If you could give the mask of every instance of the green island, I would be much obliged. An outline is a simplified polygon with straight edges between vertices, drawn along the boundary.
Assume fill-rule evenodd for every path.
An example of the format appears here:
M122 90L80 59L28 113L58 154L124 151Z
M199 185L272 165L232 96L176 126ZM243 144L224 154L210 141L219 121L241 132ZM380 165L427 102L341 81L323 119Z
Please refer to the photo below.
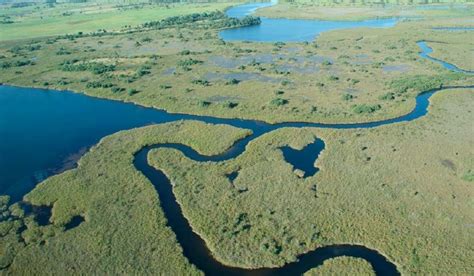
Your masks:
M170 216L164 205L169 201L156 186L162 184L144 174L135 163L141 149L161 145L150 150L145 161L167 178L179 211L193 233L201 238L212 260L230 269L256 270L289 267L314 250L335 245L354 245L373 250L397 269L395 274L470 275L474 273L473 257L474 103L474 41L473 4L469 2L442 2L391 1L379 2L291 0L265 6L246 16L235 18L226 13L244 2L234 1L100 1L59 2L0 1L0 86L35 88L81 93L87 96L197 117L127 128L106 136L74 160L78 166L46 176L17 202L6 192L0 196L0 275L126 274L215 275L204 270L209 264L195 263L175 226L176 214ZM261 28L270 20L316 20L345 22L397 18L397 23L389 27L338 28L320 33L310 41L279 41L225 40L222 31ZM336 255L305 271L304 275L383 275L374 262L348 254ZM300 153L319 138L325 146L311 156L314 175L307 174L285 156L284 147ZM434 92L427 100L427 112L407 120L395 120L417 110L423 91ZM322 125L284 125L288 122L324 124ZM433 51L426 55L423 42ZM363 124L385 122L374 127ZM361 127L339 126L359 123Z

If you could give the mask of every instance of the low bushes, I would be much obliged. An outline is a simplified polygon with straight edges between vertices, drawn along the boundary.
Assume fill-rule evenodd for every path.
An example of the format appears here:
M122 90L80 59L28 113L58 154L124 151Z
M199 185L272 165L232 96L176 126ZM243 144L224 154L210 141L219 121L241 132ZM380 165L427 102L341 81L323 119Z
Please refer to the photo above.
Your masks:
M61 64L61 70L70 72L85 71L89 71L94 74L102 74L106 72L114 71L115 69L115 65L107 65L103 63L97 62L80 62L76 60L72 60L70 61L66 61Z
M368 114L373 113L381 109L382 108L381 105L377 104L370 105L366 104L361 104L359 105L354 105L353 107L353 111L358 114L362 114L364 113Z

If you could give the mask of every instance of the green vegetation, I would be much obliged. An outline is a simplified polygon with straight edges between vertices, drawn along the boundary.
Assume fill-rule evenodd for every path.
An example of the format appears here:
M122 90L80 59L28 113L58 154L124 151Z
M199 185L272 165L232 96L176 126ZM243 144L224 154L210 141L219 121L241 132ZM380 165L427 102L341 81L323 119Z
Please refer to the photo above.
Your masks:
M355 258L351 257L336 257L338 258L331 259L324 262L322 266L316 268L311 270L304 274L304 276L329 275L337 276L338 275L348 275L371 276L376 274L372 267L369 263L362 259Z
M474 5L468 1L421 1L396 1L398 0L390 1L327 1L293 0L289 1L280 1L278 5L258 10L256 15L261 16L279 18L296 18L311 19L334 20L363 20L377 18L404 17L404 18L417 17L433 18L440 17L457 17L468 16L473 13ZM426 5L432 3L435 5Z
M362 113L372 113L377 111L381 109L382 108L381 105L375 104L377 105L373 105L361 104L359 105L355 105L353 106L353 110L354 112L359 114Z
M282 43L223 42L218 35L220 29L261 23L258 18L230 19L221 11L230 3L110 5L56 4L36 10L40 4L12 4L9 9L0 10L0 83L66 89L99 97L131 102L176 112L269 121L356 122L386 119L405 114L413 108L416 95L423 91L450 85L472 85L474 76L451 73L432 62L419 58L416 41L425 40L435 49L433 56L472 69L468 59L472 46L463 33L443 32L431 28L438 26L472 26L472 6L444 11L413 11L403 8L357 7L338 9L298 1L259 11L265 15L312 18L330 18L361 19L371 17L427 15L428 20L404 21L389 29L339 30L322 34L315 43ZM445 92L435 96L428 116L416 121L371 129L336 130L311 128L277 130L252 141L240 157L221 163L191 161L174 149L154 150L149 157L151 165L164 170L172 181L177 199L194 230L205 239L212 253L220 262L239 267L275 267L294 260L300 254L324 245L348 243L361 244L379 251L393 261L404 274L472 274L472 207L474 172L473 127L472 90ZM133 155L144 146L156 143L183 143L203 154L210 155L225 151L236 141L248 135L249 131L221 125L211 125L195 122L179 122L120 132L105 138L80 160L78 168L47 179L25 197L26 202L53 207L49 225L41 226L17 204L8 205L8 198L0 196L0 268L6 274L200 274L183 256L172 231L168 228L154 188L132 165ZM320 170L315 176L304 178L284 159L280 148L284 146L300 149L317 138L323 139L327 146L316 162ZM335 274L373 274L372 269L363 260L343 257L330 260L308 273ZM79 227L66 231L64 226L78 215L86 220ZM385 65L407 66L407 72L384 72ZM227 175L238 170L238 177L231 183Z
M189 24L193 24L199 21L204 21L211 22L210 27L215 28L233 28L245 26L257 25L261 23L260 18L251 16L247 16L241 19L227 17L223 11L214 11L216 12L202 13L195 13L187 15L170 17L164 19L160 21L153 21L144 23L143 26L145 28L158 29L168 28L172 26L179 26L183 27Z
M145 177L135 170L132 163L134 153L147 144L173 142L187 144L203 154L212 155L223 151L231 146L233 142L247 135L247 131L227 126L213 126L195 122L178 122L118 133L104 139L80 160L79 167L48 179L25 197L30 204L52 206L51 224L40 226L29 216L25 217L18 204L6 208L6 197L0 197L2 214L0 225L0 268L7 268L6 273L35 274L62 274L77 273L81 274L110 273L141 274L145 273L160 274L200 274L183 256L173 233L166 225L166 221L159 204L159 199L153 187ZM75 215L82 215L86 220L78 227L65 232L64 227ZM15 215L6 221L2 218Z
M376 249L398 265L403 274L438 273L470 274L469 253L472 236L469 231L472 193L471 183L466 181L466 173L472 170L473 129L464 127L474 120L470 104L474 99L471 90L445 92L434 95L428 116L416 121L373 129L336 130L311 128L278 130L267 134L249 144L244 154L223 163L200 163L189 160L176 150L164 149L152 151L149 162L165 171L175 185L174 192L193 228L205 239L216 258L227 264L244 267L277 266L294 259L297 255L320 246L342 243L357 243ZM53 206L51 224L41 227L29 216L22 215L17 203L8 209L2 197L2 215L13 218L1 222L0 263L8 272L27 273L120 273L172 273L181 274L198 273L182 255L159 207L159 199L148 180L132 166L133 154L145 145L156 143L183 143L206 155L221 153L235 141L247 135L247 131L225 126L213 126L195 122L179 122L121 132L104 139L79 161L79 167L48 179L26 196L26 201L34 205ZM325 141L327 147L316 162L320 171L313 177L299 178L291 165L284 161L280 148L287 145L299 150L317 137ZM356 261L335 259L318 269L337 269L343 263L358 272L364 265ZM64 226L76 215L84 216L85 222L72 230L64 231ZM230 184L226 174L239 171L238 177ZM430 232L423 226L430 224Z
M218 260L227 264L242 267L279 266L286 262L295 260L297 255L320 246L345 243L361 244L379 251L395 263L402 274L432 273L437 274L470 274L470 246L474 240L470 232L472 205L472 183L462 179L466 171L472 168L474 129L464 127L474 119L469 112L474 96L471 90L458 91L445 91L433 97L428 116L418 120L374 129L335 130L310 128L300 129L289 128L271 132L250 143L244 153L235 159L216 164L195 162L186 158L178 151L171 149L159 149L151 153L151 164L163 170L175 185L174 192L194 230L205 239L212 253ZM289 145L297 150L314 141L316 137L324 140L326 147L316 162L319 172L313 177L299 178L293 166L284 161L280 147ZM236 170L239 176L230 183L226 175ZM340 269L339 259L335 259L331 269ZM361 269L361 263L348 261L355 269Z
M444 43L441 41L429 41L429 46L433 49L433 53L430 54L430 56L443 60L447 59L458 67L462 69L470 71L474 71L474 65L471 58L466 58L471 56L474 43L470 40L466 41L466 37L472 36L472 30L470 34L468 31L458 31L460 32L455 32L451 35L449 44Z
M122 30L127 31L130 27L157 20L177 16L222 10L234 4L231 3L219 3L191 4L167 3L166 5L156 4L143 4L124 7L120 5L107 3L98 4L92 3L84 3L80 4L72 3L63 3L50 6L40 4L19 8L2 8L0 11L0 17L7 18L10 24L1 24L1 31L0 40L22 39L43 36L59 35L68 33L71 34L95 32L98 30Z
M209 18L199 23L179 28L173 27L128 33L99 33L95 36L83 35L52 37L45 39L0 42L0 82L25 86L47 86L51 88L67 89L101 97L134 102L142 105L161 108L173 112L256 119L272 122L285 121L356 122L385 119L405 114L412 109L416 95L424 90L447 85L472 85L473 76L449 73L434 62L419 58L416 42L436 36L438 43L450 46L452 38L457 47L469 48L469 42L462 43L461 36L455 32L441 32L430 28L439 24L455 26L465 19L428 21L407 21L389 29L361 29L357 32L342 30L322 34L318 39L317 48L314 43L274 43L222 42L218 36L219 29L212 28ZM382 63L388 66L404 66L408 70L387 72L381 67L372 65ZM381 106L377 112L354 111L354 105L374 107ZM459 60L463 57L455 51L443 55L444 60ZM229 108L225 105L226 99L238 99L239 108ZM275 105L284 105L285 108L266 108L276 98L284 98L287 102L275 101ZM140 93L122 93L128 90L140 91ZM210 102L204 109L199 102ZM331 61L332 65L325 65L325 61ZM394 59L387 60L387 54ZM135 47L137 40L141 46ZM107 87L100 87L103 82Z
M270 103L271 105L280 106L288 104L290 102L286 99L280 98L277 98L273 99Z
M463 179L470 182L474 182L474 170L469 169L463 176L462 179Z
M447 74L433 77L434 76L428 76L418 75L400 78L393 81L389 84L392 90L400 94L416 91L426 91L434 89L439 88L444 84L450 81L458 80L464 77L462 73L451 73Z
M98 75L115 70L115 66L113 65L108 65L98 62L79 62L79 60L73 60L69 61L66 61L61 64L61 70L69 72L88 71L92 72L94 74Z
M342 94L342 99L346 101L349 101L353 99L354 97L353 95L349 94L344 94L343 96Z

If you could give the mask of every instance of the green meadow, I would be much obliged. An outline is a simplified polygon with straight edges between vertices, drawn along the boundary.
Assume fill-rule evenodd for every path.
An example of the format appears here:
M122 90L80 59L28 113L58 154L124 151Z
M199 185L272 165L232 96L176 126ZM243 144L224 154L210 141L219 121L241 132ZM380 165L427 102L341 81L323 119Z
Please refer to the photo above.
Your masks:
M0 82L17 85L72 90L94 96L130 102L175 112L234 118L256 119L271 122L294 121L325 122L359 122L381 120L405 114L413 108L417 93L444 85L470 85L474 76L453 73L439 65L420 57L416 41L425 40L435 48L434 55L467 70L471 66L465 55L472 50L472 43L463 39L463 33L434 30L438 26L472 26L468 17L402 21L392 28L378 29L341 30L324 33L312 43L273 43L223 42L217 33L230 23L218 16L179 25L166 21L166 27L136 27L125 33L100 33L29 40L19 43L15 41L0 42ZM440 51L438 45L455 51Z
M155 5L144 4L135 7L125 8L121 8L116 5L106 5L102 4L90 5L66 4L61 4L56 7L49 8L47 7L39 9L23 8L28 10L24 12L18 11L12 8L0 10L0 17L7 17L14 22L12 24L1 24L0 41L32 38L65 34L74 34L80 32L86 33L101 30L120 30L127 26L135 26L150 21L163 19L168 17L219 10L223 10L235 4L229 3L206 3L202 4L183 4Z

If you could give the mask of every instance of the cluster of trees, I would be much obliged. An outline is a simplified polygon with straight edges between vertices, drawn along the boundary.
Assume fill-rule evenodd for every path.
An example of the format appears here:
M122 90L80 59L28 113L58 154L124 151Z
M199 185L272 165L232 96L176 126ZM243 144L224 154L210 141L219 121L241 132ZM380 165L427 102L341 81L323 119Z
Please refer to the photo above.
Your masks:
M172 26L180 25L197 22L197 21L210 20L217 20L226 18L225 12L217 11L212 12L196 13L186 15L169 17L161 20L147 22L142 25L143 27L148 28L160 29L165 28Z
M115 69L115 65L108 65L103 63L95 62L80 62L76 59L71 60L63 62L61 65L61 70L71 72L85 71L89 71L93 73L94 74L102 74L106 72L114 71Z
M389 86L394 93L399 94L403 94L407 92L412 91L421 92L439 88L444 84L448 82L458 80L465 77L461 74L457 73L450 73L436 76L420 75L405 77L391 81L389 84Z
M225 13L221 11L215 11L213 12L195 13L187 15L169 17L158 21L153 21L147 22L142 25L143 28L161 29L174 26L183 25L197 22L202 21L209 21L213 23L207 24L208 27L217 28L231 28L254 25L257 25L261 23L260 17L247 16L241 19L227 17Z
M247 16L241 19L226 17L226 19L224 20L219 21L212 27L219 28L235 28L239 27L248 26L258 25L261 23L261 19L258 17L251 16Z
M0 65L0 69L7 69L13 67L21 67L30 65L34 65L35 63L34 61L30 60L16 60L18 61L8 62L10 61L1 62Z
M377 111L381 109L382 108L381 105L377 104L370 105L368 104L361 104L357 105L354 105L353 107L353 111L358 114L368 113L372 113Z
M88 82L86 86L88 88L109 88L114 87L114 84L110 83L111 82L95 81L90 81L92 82Z

